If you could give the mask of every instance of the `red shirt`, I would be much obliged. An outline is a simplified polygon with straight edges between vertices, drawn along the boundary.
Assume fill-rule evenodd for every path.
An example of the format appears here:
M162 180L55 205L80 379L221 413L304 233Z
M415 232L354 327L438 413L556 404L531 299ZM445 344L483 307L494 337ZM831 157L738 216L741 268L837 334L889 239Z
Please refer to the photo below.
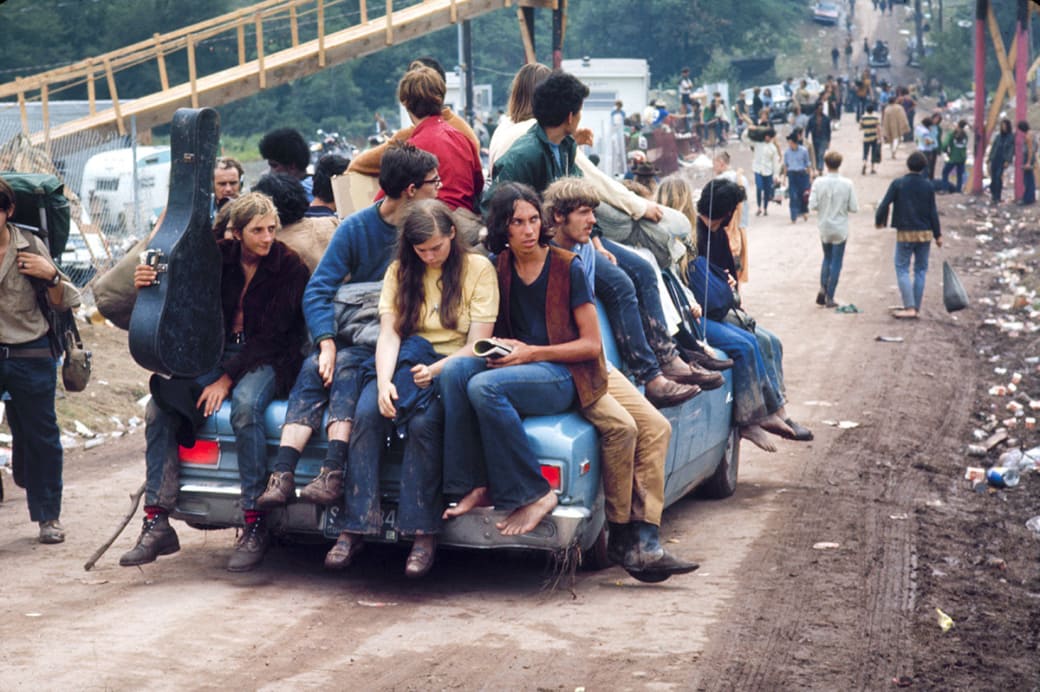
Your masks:
M438 172L443 184L436 197L453 210L460 207L477 212L477 204L483 192L484 181L479 153L474 143L463 134L449 125L439 115L426 117L418 123L408 141L417 147L435 155L438 160Z

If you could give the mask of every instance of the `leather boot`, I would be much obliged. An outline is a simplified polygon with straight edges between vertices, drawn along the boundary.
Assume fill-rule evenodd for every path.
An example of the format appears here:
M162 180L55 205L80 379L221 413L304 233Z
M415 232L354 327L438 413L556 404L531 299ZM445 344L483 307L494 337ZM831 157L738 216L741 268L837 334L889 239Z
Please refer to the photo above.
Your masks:
M338 504L343 498L343 471L326 467L322 467L318 475L300 491L300 499L305 502L322 505Z
M265 520L262 516L252 523L247 523L240 534L226 569L231 572L239 572L250 571L261 563L269 544L270 537Z
M680 384L662 376L660 376L645 384L645 396L656 408L664 408L680 404L692 398L702 391L697 385Z
M270 509L284 506L294 495L295 485L293 472L283 472L275 471L270 476L267 488L257 500L257 508L262 509Z
M623 564L625 556L631 544L630 524L609 522L608 529L607 558L614 564Z
M705 369L715 371L723 371L733 367L733 363L732 359L717 359L699 350L694 350L681 348L681 352L683 357L686 361L697 365Z
M121 557L119 562L120 566L135 566L154 562L158 556L172 554L180 550L179 540L166 514L158 514L150 521L146 516L143 522L143 527L135 546Z
M699 568L699 564L684 561L672 555L661 546L659 539L659 528L646 522L632 522L632 530L635 536L622 564L626 571L637 580L654 583L663 581L674 575L689 573Z
M696 385L700 387L703 392L719 388L724 384L725 380L721 373L707 370L692 363L688 363L677 357L662 366L662 373L668 378L679 383Z

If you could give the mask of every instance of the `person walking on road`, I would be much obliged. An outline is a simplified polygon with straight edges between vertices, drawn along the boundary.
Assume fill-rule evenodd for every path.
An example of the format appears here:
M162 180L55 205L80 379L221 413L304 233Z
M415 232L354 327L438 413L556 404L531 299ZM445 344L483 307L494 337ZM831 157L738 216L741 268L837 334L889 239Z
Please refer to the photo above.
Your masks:
M947 157L943 167L941 175L944 189L960 193L964 183L968 144L967 121L962 119L957 124L956 128L948 133L941 148ZM950 172L956 172L956 186L951 186L948 180Z
M988 159L989 170L991 179L990 188L992 200L992 204L999 204L1001 200L1004 170L1013 163L1014 158L1015 140L1010 120L1004 118L1001 122L999 131L992 142Z
M852 182L838 173L843 157L838 151L829 151L825 156L826 174L816 179L812 186L809 202L809 209L818 212L818 223L823 251L820 280L820 289L817 295L816 304L830 308L837 307L834 297L843 262L843 258L848 234L848 214L858 212L858 205Z
M922 152L913 152L907 159L908 174L893 181L876 209L875 224L879 230L889 224L889 209L892 208L891 225L895 227L897 234L894 264L903 307L892 312L893 317L901 319L916 319L919 315L923 297L931 240L940 248L943 244L941 230L933 186L923 173L927 165L927 159ZM913 260L913 282L910 277L910 261Z
M1022 174L1024 182L1024 188L1023 195L1020 201L1021 205L1030 205L1036 202L1036 188L1035 177L1036 145L1035 137L1031 134L1028 122L1023 120L1017 124L1018 129L1022 132L1024 140L1023 145L1023 157Z
M768 206L773 198L774 183L775 177L781 172L781 156L780 149L775 140L776 132L771 127L764 132L762 142L751 142L753 157L752 170L754 174L756 190L756 215L768 215Z
M782 172L786 175L788 183L789 202L791 223L795 223L799 215L804 215L807 219L807 211L804 205L804 195L809 189L811 181L811 163L808 151L799 141L799 137L795 132L787 137L788 143L788 149L784 152Z
M900 143L905 135L911 131L905 108L896 101L891 101L884 109L882 116L882 139L890 145L890 157L895 158Z
M868 155L870 164L870 174L876 174L876 167L881 161L880 120L876 113L876 108L873 103L869 103L864 114L860 119L860 127L863 137L863 160L861 172L864 176L867 172Z

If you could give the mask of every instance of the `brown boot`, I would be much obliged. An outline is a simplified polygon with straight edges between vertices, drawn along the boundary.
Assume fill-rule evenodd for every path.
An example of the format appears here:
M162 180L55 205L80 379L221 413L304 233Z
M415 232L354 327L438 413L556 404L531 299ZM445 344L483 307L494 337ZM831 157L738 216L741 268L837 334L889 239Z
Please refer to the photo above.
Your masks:
M680 404L692 398L701 392L701 388L695 385L680 384L663 376L659 376L645 384L645 396L656 408L664 408Z
M360 552L364 545L363 539L360 535L342 531L336 542L327 554L324 563L325 568L331 570L340 570L344 569L350 565L354 557Z
M305 502L322 505L336 504L343 499L343 471L322 467L318 475L300 491L300 499Z
M710 371L697 365L688 363L677 357L662 366L662 372L667 378L679 383L699 386L704 391L716 389L722 386L726 382L722 373Z
M270 509L284 506L294 495L295 485L293 472L280 472L276 471L271 474L267 488L257 500L257 508L262 509Z

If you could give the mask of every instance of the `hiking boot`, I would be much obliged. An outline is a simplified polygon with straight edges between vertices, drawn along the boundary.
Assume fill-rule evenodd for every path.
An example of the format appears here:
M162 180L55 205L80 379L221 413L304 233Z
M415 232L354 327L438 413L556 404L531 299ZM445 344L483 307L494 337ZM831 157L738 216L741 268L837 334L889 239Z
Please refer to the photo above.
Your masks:
M822 290L818 292L815 302L819 306L825 306L827 301L826 298L826 293Z
M714 390L724 385L725 379L721 373L708 370L692 363L688 363L677 357L662 366L662 373L669 379L682 384L697 385L704 391Z
M39 542L43 544L57 544L65 541L65 535L63 527L57 519L44 521L39 522Z
M314 504L325 505L335 504L343 500L343 471L322 467L318 475L302 489L299 496L302 501Z
M607 557L610 562L616 564L623 564L625 556L631 545L631 534L630 532L631 524L627 523L616 523L610 522L608 532L607 553Z
M293 471L283 472L276 471L271 474L267 487L264 492L257 500L257 508L262 509L270 509L284 506L294 494L295 486Z
M695 385L680 384L665 377L660 376L645 384L645 396L656 408L664 408L680 404L692 398L701 392L701 388Z
M135 546L121 557L119 562L120 566L136 566L154 562L158 556L173 554L180 550L179 540L166 514L158 514L152 519L144 518L142 531Z
M680 350L687 361L708 370L719 371L723 371L733 367L733 363L732 359L717 359L699 350L683 349Z
M227 570L231 572L241 572L250 571L260 564L268 547L270 538L266 524L262 518L251 523L247 523L239 536L227 566Z

